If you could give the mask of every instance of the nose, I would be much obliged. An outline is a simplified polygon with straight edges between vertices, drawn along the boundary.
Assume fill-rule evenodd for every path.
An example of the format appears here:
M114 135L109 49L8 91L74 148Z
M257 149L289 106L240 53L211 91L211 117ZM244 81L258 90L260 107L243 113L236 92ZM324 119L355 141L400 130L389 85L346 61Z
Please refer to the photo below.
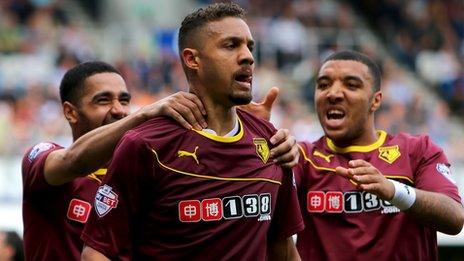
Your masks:
M338 81L335 81L327 90L327 98L328 98L330 102L337 102L343 99L343 88L342 84Z
M252 65L254 64L254 60L253 55L251 51L248 46L245 45L245 46L241 48L239 56L239 64L242 65Z
M113 101L112 106L110 112L112 117L118 119L120 119L128 115L129 111L129 109L127 105L123 105L119 100L114 100L114 103Z

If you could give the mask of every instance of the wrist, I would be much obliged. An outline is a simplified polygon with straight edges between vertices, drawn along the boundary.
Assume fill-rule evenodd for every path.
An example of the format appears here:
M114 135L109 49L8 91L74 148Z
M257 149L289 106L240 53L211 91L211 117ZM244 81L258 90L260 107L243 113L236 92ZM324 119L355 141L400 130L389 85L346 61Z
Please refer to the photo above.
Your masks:
M133 113L128 116L133 117L133 118L136 123L136 125L138 125L148 120L149 116L148 117L148 113L145 109L145 106L144 106L142 107L134 113Z
M393 205L397 207L401 210L406 210L410 208L414 203L416 199L416 193L414 188L400 182L393 180L387 180L389 181L394 185L395 191L393 197L390 201Z

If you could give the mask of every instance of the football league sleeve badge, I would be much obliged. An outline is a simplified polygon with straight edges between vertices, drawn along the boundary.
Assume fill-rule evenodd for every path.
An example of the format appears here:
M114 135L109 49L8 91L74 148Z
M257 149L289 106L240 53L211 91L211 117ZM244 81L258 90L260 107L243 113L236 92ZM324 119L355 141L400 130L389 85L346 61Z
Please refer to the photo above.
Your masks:
M113 191L112 187L105 184L105 185L100 186L97 191L95 198L95 210L99 217L102 217L106 215L112 209L117 207L118 201L118 195Z
M453 177L450 169L446 164L442 163L438 163L436 166L436 170L448 180L454 184L456 184L456 182Z
M54 144L50 143L42 142L43 143L39 143L33 147L29 153L28 158L31 163L35 158L36 158L42 153L51 149L54 148Z

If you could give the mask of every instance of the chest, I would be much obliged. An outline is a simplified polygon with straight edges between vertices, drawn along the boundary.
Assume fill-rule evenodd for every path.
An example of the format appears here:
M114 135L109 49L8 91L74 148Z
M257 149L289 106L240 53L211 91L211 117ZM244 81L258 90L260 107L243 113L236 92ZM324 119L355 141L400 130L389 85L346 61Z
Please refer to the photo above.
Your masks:
M308 213L340 213L351 214L372 212L386 214L399 212L399 209L393 206L387 201L385 201L370 193L358 190L355 183L345 178L335 174L335 168L339 166L347 168L349 160L360 159L365 160L374 166L386 177L392 179L400 180L405 183L409 184L413 183L414 179L413 167L407 157L407 154L401 154L398 150L388 151L375 150L369 153L357 153L335 154L329 159L325 154L325 158L319 157L313 155L313 161L306 164L304 170L302 182L300 185L300 201Z

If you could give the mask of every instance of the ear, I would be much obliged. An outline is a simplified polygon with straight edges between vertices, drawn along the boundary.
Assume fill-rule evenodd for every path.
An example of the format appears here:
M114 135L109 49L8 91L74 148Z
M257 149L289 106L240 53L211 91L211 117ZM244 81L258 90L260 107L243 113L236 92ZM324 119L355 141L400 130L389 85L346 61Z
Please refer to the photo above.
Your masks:
M186 48L182 50L181 57L186 67L192 70L197 70L201 61L198 50L190 48Z
M62 104L62 106L64 115L66 119L70 124L74 124L79 121L77 108L74 105L67 101Z
M375 112L380 107L382 99L382 92L380 91L378 91L374 93L372 98L370 111L373 112Z

